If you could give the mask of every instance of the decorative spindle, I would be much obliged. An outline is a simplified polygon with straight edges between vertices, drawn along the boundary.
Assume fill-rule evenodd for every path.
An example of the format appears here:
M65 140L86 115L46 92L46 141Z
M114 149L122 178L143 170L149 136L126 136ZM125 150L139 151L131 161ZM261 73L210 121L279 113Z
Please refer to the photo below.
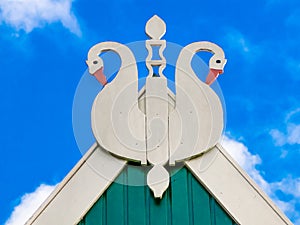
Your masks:
M159 40L162 38L166 31L166 25L162 19L156 15L154 15L146 24L145 30L147 35L152 39L150 40L146 40L146 47L148 51L148 55L146 59L146 65L149 71L149 75L147 76L152 76L154 75L153 70L153 66L158 66L159 68L159 72L158 76L164 77L163 76L163 70L165 69L166 65L166 60L163 54L163 52L166 47L166 41L164 40ZM153 51L152 47L155 46L159 46L159 55L160 59L156 60L152 59L153 55Z
M149 71L149 74L146 81L146 109L147 147L147 161L154 167L148 172L147 179L147 183L153 192L156 198L162 198L163 194L169 185L169 173L164 167L168 162L169 158L168 139L168 98L167 81L163 73L166 66L166 60L163 54L166 44L166 40L160 40L166 32L166 25L162 19L155 15L147 22L145 30L147 34L152 40L146 40L146 47L148 51L148 56L146 59L146 65ZM152 59L153 55L153 46L159 47L159 59ZM153 66L158 67L158 74L154 74L153 70Z

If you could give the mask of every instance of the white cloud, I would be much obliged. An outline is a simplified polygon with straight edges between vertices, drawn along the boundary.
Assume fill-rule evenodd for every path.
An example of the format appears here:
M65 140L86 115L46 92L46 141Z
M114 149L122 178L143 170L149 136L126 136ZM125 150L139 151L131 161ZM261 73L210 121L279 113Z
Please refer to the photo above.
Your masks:
M20 204L15 207L12 213L9 218L6 222L5 225L24 225L25 223L38 208L45 200L54 189L56 185L50 186L52 185L41 184L35 191L31 193L27 193L22 196Z
M253 43L242 33L236 29L234 28L228 28L225 35L224 36L225 43L227 44L227 48L230 49L240 52L247 60L254 60L261 55L261 50L259 46Z
M277 198L273 199L273 200L278 207L289 216L290 220L292 218L294 225L300 225L300 223L296 223L293 221L295 221L299 218L300 218L299 214L296 210L295 205L295 201L290 201L288 202L282 201Z
M300 125L292 120L297 121L297 119L299 119L300 114L300 110L299 108L287 114L286 118L285 119L285 125L286 123L285 131L281 131L277 129L272 129L269 134L270 134L273 139L275 145L278 146L282 146L287 144L292 145L296 144L300 144Z
M300 198L300 178L293 178L290 176L286 178L285 178L279 182L272 183L273 188L277 190L280 190L285 193L288 194L292 195L297 198Z
M252 154L246 146L242 143L229 137L225 136L222 143L223 146L228 152L239 164L266 193L270 196L278 207L289 216L294 220L294 225L300 225L300 215L296 209L296 202L300 202L300 178L294 178L290 177L284 178L280 181L276 182L267 182L260 171L255 167L263 162L258 155ZM290 201L284 201L279 198L276 194L279 190L285 195L292 195L294 200Z
M269 185L262 176L260 172L256 168L257 165L261 164L262 161L258 155L251 154L247 147L242 143L230 138L226 136L225 136L222 143L223 146L228 152L239 164L255 181L267 194L271 194L270 186Z
M296 208L300 201L300 178L294 178L291 176L286 177L288 178L283 178L281 181L277 182L270 183L270 187L273 192L273 196L271 196L276 204L292 219L295 225L300 225L300 215L299 208ZM289 195L291 200L287 201L283 201L277 198L275 194L275 193L279 191L281 191L285 196Z
M285 122L289 122L289 121L293 122L296 118L297 121L297 119L300 114L299 115L300 111L300 108L295 108L297 109L293 110L286 115Z
M292 145L293 144L300 144L300 125L293 124L289 124L289 126L287 128L288 135L287 136L287 142Z
M284 159L284 157L285 159L288 154L288 150L282 149L281 152L280 158Z
M71 10L72 0L0 0L0 21L12 27L18 31L23 30L27 33L31 32L35 28L39 28L43 27L48 24L59 22L66 28L77 35L81 35L81 32L75 16L74 15Z
M249 52L249 44L246 40L243 34L238 31L234 29L231 29L226 35L225 37L228 42L231 43L236 43L233 46L244 52Z
M274 141L276 146L284 146L282 145L286 144L286 138L285 134L276 129L272 129L269 133L273 139Z

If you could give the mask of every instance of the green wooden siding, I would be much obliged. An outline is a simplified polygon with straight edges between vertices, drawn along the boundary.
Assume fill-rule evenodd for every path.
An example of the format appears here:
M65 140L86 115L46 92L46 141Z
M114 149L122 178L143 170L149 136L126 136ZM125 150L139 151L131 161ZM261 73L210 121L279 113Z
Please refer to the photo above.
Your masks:
M109 188L94 205L78 225L235 225L234 222L214 199L185 167L181 168L171 168L170 173L172 174L170 185L162 199L155 199L149 188L145 185L142 186L138 184L146 184L146 176L148 169L135 166L127 166L117 179L120 182L114 182Z

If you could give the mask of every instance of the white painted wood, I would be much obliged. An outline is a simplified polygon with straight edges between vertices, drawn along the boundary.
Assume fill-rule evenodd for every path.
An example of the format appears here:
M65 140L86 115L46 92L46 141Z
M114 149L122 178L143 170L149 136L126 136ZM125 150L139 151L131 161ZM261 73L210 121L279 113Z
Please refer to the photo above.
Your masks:
M155 199L156 198L162 198L164 192L165 192L169 185L169 181L170 177L169 174L163 166L159 165L156 165L148 172L147 177L147 184L152 191L153 191Z
M146 110L147 144L147 159L152 165L156 165L160 164L163 165L167 162L169 157L168 142L168 106L167 81L165 77L147 77L146 84Z
M232 217L237 222L242 225L293 225L289 220L260 188L252 180L228 154L219 144L210 151L197 158L184 162L196 177Z
M148 51L148 55L146 59L146 64L148 71L149 71L148 76L153 76L153 66L159 66L159 70L158 73L160 77L164 77L163 71L166 67L166 59L164 56L163 52L166 47L166 41L164 40L146 40L146 47ZM156 59L154 60L152 59L153 55L153 51L152 47L154 46L159 46L159 55L160 59Z
M119 54L121 61L121 68L113 81L106 85L102 91L97 95L92 108L91 123L92 121L92 129L95 137L100 146L116 155L127 159L131 159L137 161L141 161L142 164L146 164L145 122L145 115L139 110L138 103L138 79L136 62L134 56L128 47L119 43L113 42L102 42L92 47L88 54L88 61L93 61L93 58L97 58L100 53L104 51L111 50Z
M77 224L99 198L115 179L125 166L126 161L115 158L103 150L95 144L77 164L43 204L27 222L26 225L45 225L62 224L66 225Z
M169 137L171 153L170 160L170 165L175 164L175 161L181 161L196 155L198 155L214 146L220 139L223 129L223 112L222 105L218 96L209 86L200 80L195 74L191 66L191 61L196 52L201 51L209 51L216 54L211 58L220 58L225 62L224 54L221 48L214 44L209 42L195 42L182 49L178 58L176 65L175 81L176 83L176 94L175 98L176 104L175 110L169 115Z
M163 20L156 15L147 21L145 31L151 39L146 41L146 47L148 51L148 55L146 59L146 65L149 71L148 76L146 80L145 97L146 125L146 138L147 158L148 162L154 166L148 173L147 178L147 182L154 194L154 198L162 198L163 194L169 185L169 175L167 171L163 166L168 162L169 157L168 134L168 111L169 107L168 96L167 80L163 74L163 71L166 66L166 59L163 54L163 52L166 47L166 40L160 40L166 31L166 26ZM153 46L159 47L159 55L160 59L152 59L153 55ZM153 66L157 66L159 69L158 73L154 77Z
M146 114L146 110L145 93L145 85L139 92L139 98L138 102L139 108L144 114ZM173 111L174 111L175 105L175 96L173 92L168 88L167 87L168 101L168 109L169 113Z
M217 145L217 147L197 158L186 162L186 166L192 171L195 176L223 207L236 222L243 225L264 225L268 224L277 225L293 225L288 219L261 190L226 152L221 146ZM25 225L41 225L64 224L77 224L80 220L109 186L110 182L94 171L100 171L104 173L105 177L110 177L114 180L124 167L127 162L115 158L106 153L94 145L72 170L55 190L29 220ZM90 164L100 166L97 168L90 167ZM166 182L164 185L161 178L162 184L157 184L166 187ZM151 177L148 183L151 184ZM155 177L159 176L155 174Z
M152 39L157 40L161 39L164 34L165 34L166 30L166 25L165 23L159 16L155 15L153 17L148 20L145 27L145 31L148 36Z

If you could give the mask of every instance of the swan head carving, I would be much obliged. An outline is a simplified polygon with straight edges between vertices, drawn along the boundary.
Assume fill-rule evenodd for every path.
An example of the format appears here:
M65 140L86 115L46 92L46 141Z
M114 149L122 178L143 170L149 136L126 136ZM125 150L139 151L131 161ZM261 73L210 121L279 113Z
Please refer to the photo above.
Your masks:
M93 57L88 57L88 60L87 58L86 62L88 66L89 73L94 76L104 87L107 83L107 81L106 77L103 72L103 60L97 55Z
M206 83L209 85L210 85L216 80L218 76L224 72L224 67L227 61L224 56L224 54L215 54L210 58L209 65L209 73L206 79Z

